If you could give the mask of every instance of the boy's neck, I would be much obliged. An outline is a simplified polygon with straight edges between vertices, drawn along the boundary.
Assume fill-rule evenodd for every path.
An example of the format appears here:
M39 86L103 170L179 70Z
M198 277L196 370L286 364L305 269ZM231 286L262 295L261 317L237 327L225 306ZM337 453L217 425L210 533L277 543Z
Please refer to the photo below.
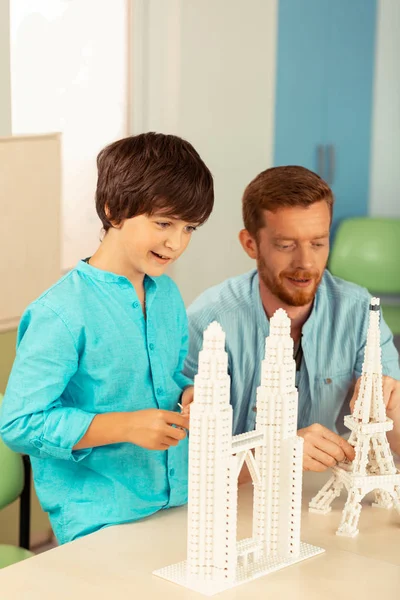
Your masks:
M101 270L108 271L126 277L132 284L139 296L143 294L143 289L144 273L137 272L128 262L121 246L117 242L116 237L110 232L105 236L97 250L90 259L90 265Z

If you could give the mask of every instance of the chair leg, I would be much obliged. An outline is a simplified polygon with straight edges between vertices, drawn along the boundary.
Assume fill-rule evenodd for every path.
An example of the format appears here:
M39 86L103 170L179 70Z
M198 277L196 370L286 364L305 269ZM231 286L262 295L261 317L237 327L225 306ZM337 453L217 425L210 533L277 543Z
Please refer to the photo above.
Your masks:
M31 502L31 466L29 456L23 454L24 474L24 487L20 499L20 519L19 542L19 546L29 550L30 544L30 524Z

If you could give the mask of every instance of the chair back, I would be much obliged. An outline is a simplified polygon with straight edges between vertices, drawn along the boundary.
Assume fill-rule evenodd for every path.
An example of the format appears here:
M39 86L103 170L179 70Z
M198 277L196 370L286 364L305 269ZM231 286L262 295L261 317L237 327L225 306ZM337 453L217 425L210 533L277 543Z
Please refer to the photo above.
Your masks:
M346 219L339 225L331 252L329 264L329 269L332 274L365 287L372 293L391 294L400 294L400 219L372 218L358 218Z
M22 456L14 452L6 446L0 437L0 510L4 508L16 500L21 495L24 484L24 473ZM0 405L1 407L2 396L0 393Z

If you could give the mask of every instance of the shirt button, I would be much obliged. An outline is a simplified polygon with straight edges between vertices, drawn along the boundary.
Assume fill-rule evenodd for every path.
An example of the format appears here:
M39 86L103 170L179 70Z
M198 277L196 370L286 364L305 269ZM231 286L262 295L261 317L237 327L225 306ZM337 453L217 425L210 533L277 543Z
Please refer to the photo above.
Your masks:
M133 301L133 306L134 308L138 308L139 304L138 300L137 302L136 300L134 303Z
M332 379L331 378L327 378L326 381L327 384L331 384L332 383Z
M175 469L173 468L171 468L169 472L169 474L172 478L173 477L175 473Z
M152 352L154 349L154 344L152 343L149 344L149 348Z
M255 406L253 406L252 410L254 411L252 412L257 412L257 407Z
M159 395L161 395L163 392L163 388L159 387L156 389L156 393Z

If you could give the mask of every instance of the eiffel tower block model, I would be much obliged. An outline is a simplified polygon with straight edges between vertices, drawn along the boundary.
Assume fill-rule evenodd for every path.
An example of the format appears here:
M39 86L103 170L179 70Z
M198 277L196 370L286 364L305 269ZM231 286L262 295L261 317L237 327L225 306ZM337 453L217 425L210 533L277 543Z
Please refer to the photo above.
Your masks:
M352 415L345 416L344 423L351 432L349 442L355 448L355 458L352 463L346 462L340 463L332 469L332 476L326 484L310 502L309 507L310 512L325 514L331 510L331 502L339 495L344 486L348 494L337 535L355 537L358 533L358 523L361 511L361 500L368 493L374 491L375 499L374 506L385 508L395 507L400 514L400 471L396 469L387 438L386 432L393 428L393 421L387 417L383 397L379 317L380 319L380 300L372 297L369 309L369 322L360 387Z

